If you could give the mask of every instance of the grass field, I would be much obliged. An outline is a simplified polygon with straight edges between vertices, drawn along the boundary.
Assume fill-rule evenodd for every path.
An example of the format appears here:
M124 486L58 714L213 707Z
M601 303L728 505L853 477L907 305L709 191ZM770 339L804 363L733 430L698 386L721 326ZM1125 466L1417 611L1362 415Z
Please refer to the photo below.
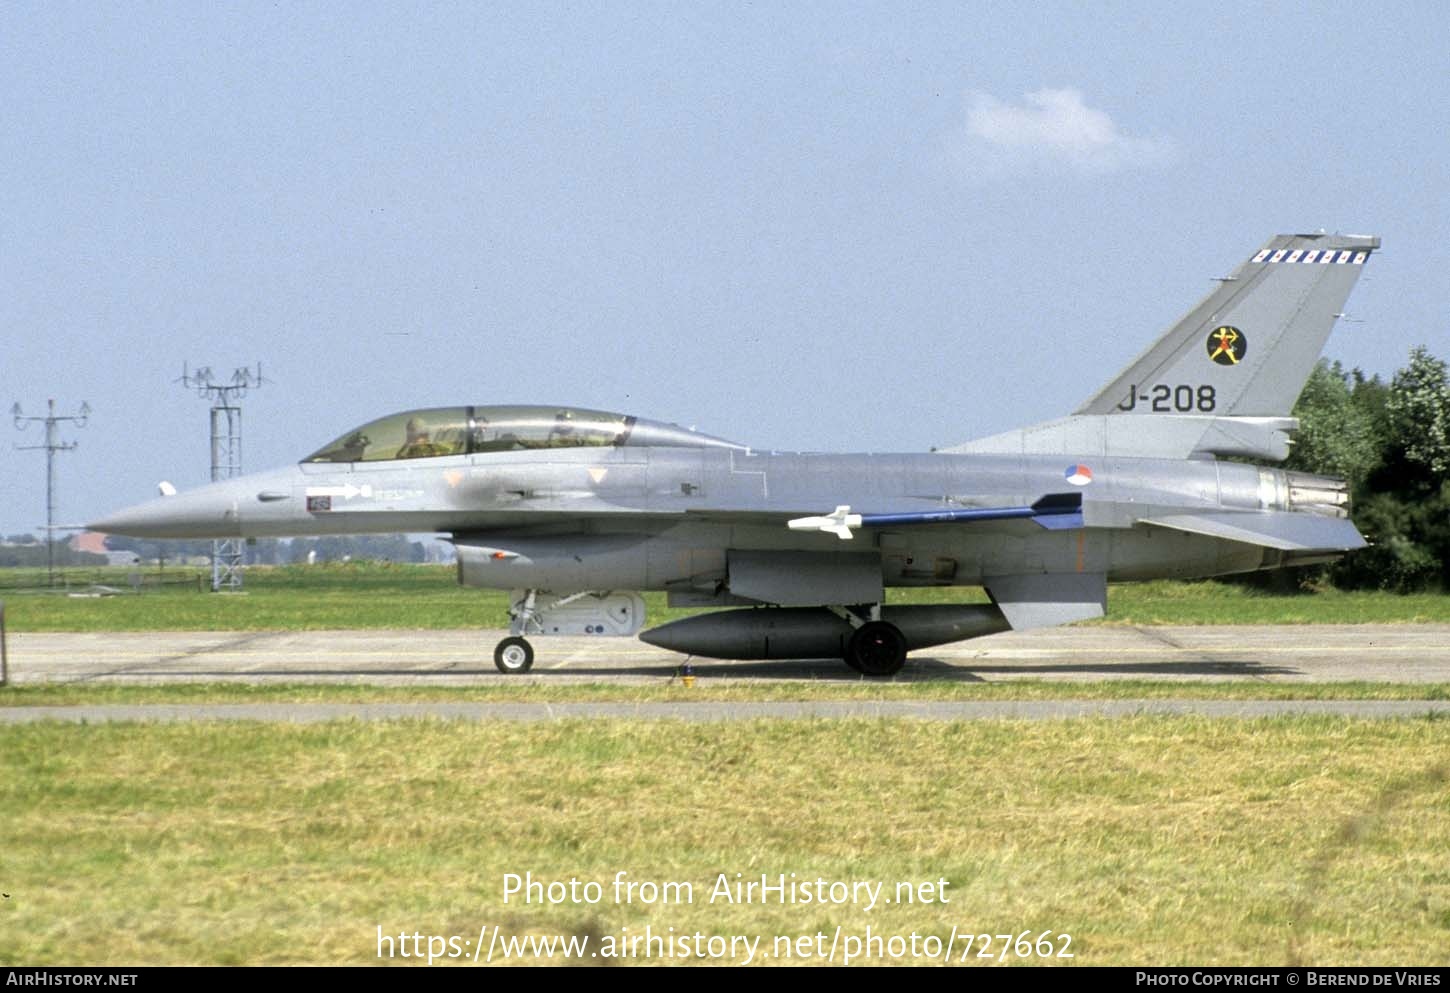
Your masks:
M460 588L450 567L358 563L309 567L253 568L247 572L245 590L239 594L201 593L195 581L131 593L126 570L85 571L74 576L72 594L19 592L15 587L43 580L43 573L0 575L0 599L5 601L7 625L17 631L269 630L506 628L508 603L503 592ZM1109 592L1109 616L1099 624L1450 623L1450 596L1436 594L1345 593L1333 591L1274 596L1234 584L1157 582L1114 585ZM889 590L889 603L986 602L979 589ZM666 607L663 594L646 594L650 623L660 623L694 612ZM115 596L83 596L94 579L126 592Z
M378 931L475 939L481 926L510 935L604 937L658 932L764 936L759 950L780 952L775 936L882 934L948 942L950 933L1069 933L1074 964L1443 964L1450 941L1450 798L1445 777L1450 721L1226 720L1143 718L1049 722L777 721L705 726L620 721L521 726L431 722L341 723L304 727L247 724L0 727L0 934L0 963L376 963ZM884 883L946 881L946 902L863 906L707 902L719 874ZM603 884L599 903L522 904L503 895L505 873ZM691 883L693 903L616 903L609 883L623 870L635 881ZM926 961L882 947L869 961Z

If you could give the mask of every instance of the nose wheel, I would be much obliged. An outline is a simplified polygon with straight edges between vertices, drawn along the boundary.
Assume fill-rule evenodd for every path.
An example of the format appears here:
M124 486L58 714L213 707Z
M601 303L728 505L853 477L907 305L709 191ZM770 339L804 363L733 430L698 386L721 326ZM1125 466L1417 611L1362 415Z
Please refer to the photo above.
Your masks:
M521 637L508 637L498 643L494 652L494 661L498 671L509 675L526 673L531 669L534 659L534 652L529 642Z

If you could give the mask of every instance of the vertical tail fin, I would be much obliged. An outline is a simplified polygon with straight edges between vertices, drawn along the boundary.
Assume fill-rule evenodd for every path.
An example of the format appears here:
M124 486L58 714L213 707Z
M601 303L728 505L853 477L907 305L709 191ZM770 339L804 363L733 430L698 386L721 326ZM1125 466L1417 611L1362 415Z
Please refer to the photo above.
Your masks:
M1290 414L1367 259L1381 245L1377 236L1321 235L1278 235L1261 248L1073 415L944 449L956 453L1069 454L1167 458L1237 456L1278 461L1287 457L1295 422Z
M1279 235L1267 243L1079 410L1077 414L1186 414L1273 417L1289 415L1354 284L1371 252L1381 245L1377 237L1337 235Z

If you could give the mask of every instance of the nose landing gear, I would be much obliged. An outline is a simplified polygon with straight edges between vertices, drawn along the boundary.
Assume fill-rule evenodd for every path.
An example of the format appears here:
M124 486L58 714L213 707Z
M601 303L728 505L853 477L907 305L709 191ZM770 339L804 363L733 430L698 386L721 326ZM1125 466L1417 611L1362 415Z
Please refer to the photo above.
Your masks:
M534 663L534 650L524 635L602 636L630 636L638 632L645 619L645 603L638 594L606 591L588 591L560 594L545 590L527 589L512 592L510 606L510 636L497 643L494 653L494 664L500 672L510 675L527 673Z
M500 641L494 650L494 663L498 670L505 674L520 674L530 671L534 661L534 652L529 642L524 638L511 636Z

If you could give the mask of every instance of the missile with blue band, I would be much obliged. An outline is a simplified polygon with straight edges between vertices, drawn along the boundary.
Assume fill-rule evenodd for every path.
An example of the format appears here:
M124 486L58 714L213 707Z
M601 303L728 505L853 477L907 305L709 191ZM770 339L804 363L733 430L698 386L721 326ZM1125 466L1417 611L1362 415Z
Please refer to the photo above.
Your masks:
M829 515L798 518L789 521L788 526L795 530L818 530L835 534L844 541L853 538L852 529L860 527L890 527L1019 519L1029 519L1046 529L1065 530L1084 527L1081 493L1048 494L1029 506L1003 507L874 514L852 514L849 505L840 505Z

